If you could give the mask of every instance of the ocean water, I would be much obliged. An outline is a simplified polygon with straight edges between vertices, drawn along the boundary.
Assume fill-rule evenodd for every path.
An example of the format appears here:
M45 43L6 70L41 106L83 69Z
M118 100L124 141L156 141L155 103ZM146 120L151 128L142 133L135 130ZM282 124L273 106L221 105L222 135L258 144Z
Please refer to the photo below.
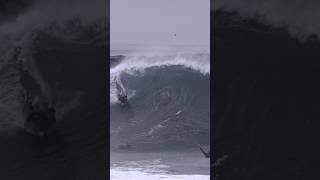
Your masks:
M111 179L115 180L120 179L210 179L209 159L204 157L198 149L199 145L209 147L210 138L210 56L208 47L200 46L148 46L126 45L111 45L111 58L110 79L110 111L111 169ZM120 106L117 97L120 89L128 95L128 104L124 107Z
M210 179L210 170L208 165L210 160L204 157L197 151L192 151L190 152L156 152L150 153L142 152L144 153L124 152L115 152L111 153L111 169L110 171L112 180L137 179L146 179L151 180L164 179L177 180L175 179L200 180L205 180Z
M20 4L25 4L15 1L10 5L11 1L0 9L6 9L10 12L17 12L16 16L6 18L5 12L1 12L0 25L0 141L0 164L1 168L0 179L52 180L57 179L107 179L107 146L105 142L107 138L107 110L108 102L106 96L108 91L106 79L107 75L107 61L108 57L106 53L108 39L107 22L107 2L102 0L42 0L40 1L29 1L31 6L25 7L24 11L18 12ZM28 100L35 103L46 102L55 108L57 123L48 136L42 139L33 136L26 132L23 125L29 115L25 110Z

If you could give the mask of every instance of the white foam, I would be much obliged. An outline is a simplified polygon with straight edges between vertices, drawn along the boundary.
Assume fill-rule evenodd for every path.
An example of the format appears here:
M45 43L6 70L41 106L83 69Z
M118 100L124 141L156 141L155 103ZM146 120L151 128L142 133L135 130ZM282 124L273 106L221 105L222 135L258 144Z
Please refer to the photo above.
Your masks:
M186 174L170 174L168 170L170 169L170 166L162 164L162 163L161 159L156 159L152 160L129 161L113 164L111 165L110 174L110 179L113 180L125 180L129 179L136 180L153 180L164 179L164 178L172 180L209 180L211 176L207 175L191 174L190 175Z
M179 65L183 67L192 69L201 73L205 75L210 74L210 59L209 55L197 56L190 54L189 55L178 53L175 55L170 54L170 55L165 54L161 55L145 55L145 53L141 53L140 55L129 56L122 60L120 64L110 69L110 103L114 103L118 101L117 100L115 82L121 83L120 77L122 73L135 74L135 75L142 74L146 69L154 67L176 66ZM134 53L137 54L139 53Z
M180 110L174 115L178 115L183 112Z
M163 56L131 56L126 58L117 66L111 69L110 70L110 74L113 75L120 74L118 73L125 72L129 73L138 72L143 72L143 70L152 67L170 66L179 65L198 71L204 74L210 74L210 58L206 56L202 58L199 58L195 59L192 57L185 56L180 54L175 55L177 56L169 56L171 57Z
M209 180L211 176L207 175L182 175L162 174L153 174L147 173L140 171L136 170L124 171L117 169L111 169L110 173L111 173L110 179L113 180L129 180L127 179L136 180L157 180L161 179L180 180Z

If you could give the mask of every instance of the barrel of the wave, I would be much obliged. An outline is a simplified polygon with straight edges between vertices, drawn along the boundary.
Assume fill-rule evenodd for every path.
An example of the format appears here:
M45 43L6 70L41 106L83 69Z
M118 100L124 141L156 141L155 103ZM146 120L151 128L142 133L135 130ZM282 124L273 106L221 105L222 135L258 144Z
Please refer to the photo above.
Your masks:
M30 104L29 107L29 112L25 122L24 125L25 130L30 134L39 137L46 137L54 127L54 126L56 122L55 114L55 110L53 107L49 107L47 103L45 103L38 105L39 104L34 105Z

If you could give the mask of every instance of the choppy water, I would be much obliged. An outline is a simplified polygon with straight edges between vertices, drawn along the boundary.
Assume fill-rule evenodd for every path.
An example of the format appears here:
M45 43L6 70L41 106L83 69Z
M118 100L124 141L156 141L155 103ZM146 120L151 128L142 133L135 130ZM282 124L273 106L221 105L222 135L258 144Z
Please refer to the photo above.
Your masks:
M127 178L134 179L146 179L151 180L164 179L176 180L174 179L199 180L203 180L210 179L209 159L203 158L203 156L197 152L169 152L147 153L135 153L129 152L123 153L112 153L111 162L111 180L123 180Z

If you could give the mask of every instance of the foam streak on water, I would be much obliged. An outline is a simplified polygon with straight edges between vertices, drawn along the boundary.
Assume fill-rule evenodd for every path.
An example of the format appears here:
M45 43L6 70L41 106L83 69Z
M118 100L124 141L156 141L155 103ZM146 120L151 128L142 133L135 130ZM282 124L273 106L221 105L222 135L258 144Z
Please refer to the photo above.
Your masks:
M141 180L156 180L160 179L181 180L209 180L211 176L207 175L193 174L169 174L170 166L162 164L160 159L156 159L154 160L129 161L124 162L115 164L111 168L111 179L114 180L138 179Z
M156 180L161 179L180 180L209 180L210 178L210 176L206 175L180 175L160 174L150 174L135 170L124 171L117 169L111 169L111 179L114 180L125 180L129 179L136 180L134 179L145 180Z

